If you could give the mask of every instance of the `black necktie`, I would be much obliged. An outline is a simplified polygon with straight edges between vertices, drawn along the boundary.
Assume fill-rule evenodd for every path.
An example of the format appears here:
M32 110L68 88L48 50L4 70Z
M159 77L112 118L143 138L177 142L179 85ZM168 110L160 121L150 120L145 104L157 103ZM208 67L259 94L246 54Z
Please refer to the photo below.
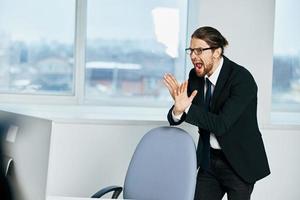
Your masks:
M206 89L205 102L205 106L207 110L208 112L209 110L209 109L211 98L211 83L209 79L207 77L206 79Z
M202 154L202 158L200 163L200 167L204 170L206 171L209 169L210 165L210 132L206 130L202 130L203 144ZM206 79L206 87L205 102L205 108L208 112L209 110L211 98L211 83L207 77Z

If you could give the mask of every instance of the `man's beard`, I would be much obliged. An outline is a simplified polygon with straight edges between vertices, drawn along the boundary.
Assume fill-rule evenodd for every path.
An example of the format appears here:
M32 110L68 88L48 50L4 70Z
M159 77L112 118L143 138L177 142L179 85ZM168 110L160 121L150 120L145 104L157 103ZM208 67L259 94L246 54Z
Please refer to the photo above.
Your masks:
M203 77L211 71L213 67L213 63L211 62L206 65L203 65L203 67L201 71L202 72L197 71L197 69L195 69L196 75L199 77Z

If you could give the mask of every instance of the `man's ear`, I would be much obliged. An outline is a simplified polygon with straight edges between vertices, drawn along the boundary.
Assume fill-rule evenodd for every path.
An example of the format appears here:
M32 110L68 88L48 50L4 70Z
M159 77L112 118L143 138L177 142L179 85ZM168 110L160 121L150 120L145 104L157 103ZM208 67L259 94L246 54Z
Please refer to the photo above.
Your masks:
M213 57L216 58L222 57L221 56L222 49L220 47L216 49L215 49L213 53Z

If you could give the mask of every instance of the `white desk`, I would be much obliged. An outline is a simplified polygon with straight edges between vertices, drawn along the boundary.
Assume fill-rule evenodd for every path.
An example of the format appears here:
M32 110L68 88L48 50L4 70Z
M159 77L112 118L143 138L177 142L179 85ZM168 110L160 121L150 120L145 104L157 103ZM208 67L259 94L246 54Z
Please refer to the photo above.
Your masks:
M48 196L46 200L93 200L91 199L95 200L95 198L91 198L77 197L69 197L55 196ZM106 199L102 199L100 200L104 200ZM107 198L106 200L108 200Z
M69 197L55 196L49 196L45 199L48 200L91 200L92 198L77 197Z

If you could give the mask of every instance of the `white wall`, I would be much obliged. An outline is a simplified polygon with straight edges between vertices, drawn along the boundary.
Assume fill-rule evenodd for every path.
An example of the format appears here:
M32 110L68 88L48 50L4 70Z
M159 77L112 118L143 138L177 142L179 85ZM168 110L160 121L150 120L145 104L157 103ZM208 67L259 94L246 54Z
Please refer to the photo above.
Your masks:
M167 125L167 122L131 121L109 121L103 120L96 123L75 124L69 123L54 123L53 128L48 177L48 195L87 197L105 186L114 185L123 185L126 170L133 152L137 144L143 135L150 129L158 126ZM300 182L300 173L299 169L300 159L300 145L298 145L300 138L299 130L269 129L261 129L271 169L271 175L256 183L252 199L261 200L269 199L276 200L286 199L291 200L296 200L300 199L300 190L297 189ZM189 131L196 141L198 136L195 127L184 123L181 127Z
M225 55L234 61L250 70L256 81L259 87L258 99L259 101L258 116L261 124L265 124L269 122L269 115L270 111L272 76L272 63L274 24L274 16L275 4L274 0L254 0L248 1L242 0L227 0L223 1L217 0L199 0L198 4L199 8L194 10L198 13L198 19L199 23L195 25L194 29L200 26L212 26L218 29L225 37L228 41L229 45L225 50Z
M98 122L78 124L63 122L54 123L51 141L51 146L48 176L48 195L53 196L72 196L87 197L94 193L99 189L111 185L123 185L124 180L128 165L135 148L144 134L151 129L160 126L168 126L168 122L134 121L123 121L99 120ZM198 138L197 128L187 124L180 126L189 131L193 137L196 142Z
M233 0L222 1L218 0L191 0L190 12L197 11L189 16L197 17L199 22L190 26L190 32L199 26L208 25L216 27L229 40L229 46L225 51L225 55L250 70L257 82L259 89L259 120L271 168L271 175L256 184L253 194L253 199L262 200L268 199L277 200L285 199L292 200L300 200L300 191L297 187L300 183L300 173L298 169L300 162L300 131L299 127L286 128L269 125L269 119L271 95L272 63L274 20L275 0L253 0L249 1ZM124 121L100 120L96 122L58 122L54 123L52 138L52 146L50 154L50 161L48 183L48 195L83 196L88 196L103 186L114 184L122 185L127 167L131 156L137 143L146 131L154 127L167 124L163 121ZM189 131L196 140L197 136L195 128L186 124L182 126Z
M253 200L266 200L264 199L277 200L283 199L290 200L296 200L300 199L300 191L298 187L300 183L300 173L299 169L300 159L300 148L299 144L300 138L300 133L299 129L292 130L282 129L262 129L263 137L266 149L271 170L271 175L257 183L254 190L253 195Z

